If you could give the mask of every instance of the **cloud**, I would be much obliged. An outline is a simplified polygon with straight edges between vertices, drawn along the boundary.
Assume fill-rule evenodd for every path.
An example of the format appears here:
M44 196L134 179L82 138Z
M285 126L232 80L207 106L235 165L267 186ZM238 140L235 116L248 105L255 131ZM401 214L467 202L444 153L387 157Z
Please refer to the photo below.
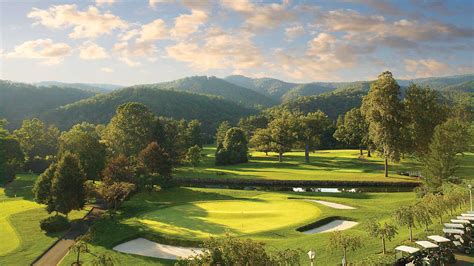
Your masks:
M285 29L285 34L289 39L293 39L298 37L304 34L305 32L305 31L302 25L296 25L298 26L289 27Z
M260 66L264 63L264 59L260 50L251 40L251 35L243 32L232 33L218 28L212 28L207 31L203 41L183 41L167 47L166 50L168 57L181 61L188 62L194 68L202 71L212 69L224 69L228 68L237 69L245 69Z
M6 54L7 57L16 58L40 59L43 65L53 65L61 63L67 55L68 56L72 52L72 48L68 44L64 43L55 43L50 39L36 39L38 40L27 41L22 44L18 45L14 47L14 51Z
M137 59L144 58L152 58L157 50L155 46L152 42L136 42L132 44L128 42L120 42L115 44L112 50L118 55L118 60L123 62L130 66L137 66L141 64Z
M296 19L296 15L294 11L289 9L289 1L285 0L280 4L277 3L263 4L256 5L248 0L221 0L221 4L224 8L232 10L245 16L245 29L251 32L275 28L285 22Z
M208 16L205 11L199 10L192 10L192 14L182 14L175 18L175 23L174 27L171 31L172 35L179 38L186 37L198 30L200 26L208 20Z
M169 38L169 32L163 19L157 19L149 23L141 26L141 27L138 40L140 42L144 42L162 39L166 39Z
M124 29L128 27L128 23L123 20L119 17L107 12L101 13L97 7L90 6L84 11L77 10L77 6L73 4L74 5L55 5L46 10L35 8L26 16L35 20L34 25L42 25L46 27L55 29L72 27L73 31L68 36L74 39L83 38L94 38L105 34L109 34L116 29Z
M115 0L95 0L97 6L107 5L111 5L115 3Z
M79 47L80 57L82 59L90 60L107 58L109 56L108 55L104 48L91 41L86 41Z
M405 59L404 61L405 65L405 69L412 74L409 76L418 77L425 77L440 76L447 75L452 73L449 65L441 62L434 59L418 59L420 60L412 59Z
M112 73L115 71L111 68L107 67L103 67L100 69L102 72L108 73Z

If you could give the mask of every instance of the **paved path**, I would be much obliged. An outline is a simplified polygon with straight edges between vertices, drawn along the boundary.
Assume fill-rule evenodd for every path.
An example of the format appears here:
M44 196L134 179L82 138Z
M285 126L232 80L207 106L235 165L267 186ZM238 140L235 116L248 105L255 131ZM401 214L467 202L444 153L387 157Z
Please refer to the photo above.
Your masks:
M92 209L83 219L76 223L74 225L63 237L52 245L40 258L35 261L32 265L37 266L53 266L58 264L68 252L71 246L75 245L75 239L80 236L86 233L88 229L92 224L94 220L98 219L105 211L103 206L95 205Z

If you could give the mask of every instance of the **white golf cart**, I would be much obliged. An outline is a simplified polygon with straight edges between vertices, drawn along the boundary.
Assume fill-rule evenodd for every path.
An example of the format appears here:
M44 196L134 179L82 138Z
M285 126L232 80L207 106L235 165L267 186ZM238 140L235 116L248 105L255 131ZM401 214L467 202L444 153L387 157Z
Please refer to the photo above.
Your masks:
M404 265L402 266L409 265L420 265L421 263L422 255L419 248L418 248L407 246L402 245L395 248L397 252L396 257L397 261L396 264L398 266Z
M443 232L444 232L446 237L452 240L454 245L456 249L467 254L471 254L471 249L473 249L473 244L471 240L470 241L470 236L466 236L465 231L461 229L445 228L444 227Z
M440 248L440 252L442 260L443 261L452 264L456 262L455 255L454 257L453 250L453 244L451 240L447 238L437 235L433 235L426 237L437 244Z

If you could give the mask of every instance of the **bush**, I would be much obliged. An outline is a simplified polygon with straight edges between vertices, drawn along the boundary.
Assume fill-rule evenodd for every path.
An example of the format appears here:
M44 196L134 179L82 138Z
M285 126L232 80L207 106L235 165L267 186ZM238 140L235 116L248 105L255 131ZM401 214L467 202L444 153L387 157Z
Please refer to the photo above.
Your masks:
M44 219L40 221L40 228L45 231L49 233L60 232L65 230L69 228L70 227L70 223L66 217L59 215L54 215L56 216L51 216Z

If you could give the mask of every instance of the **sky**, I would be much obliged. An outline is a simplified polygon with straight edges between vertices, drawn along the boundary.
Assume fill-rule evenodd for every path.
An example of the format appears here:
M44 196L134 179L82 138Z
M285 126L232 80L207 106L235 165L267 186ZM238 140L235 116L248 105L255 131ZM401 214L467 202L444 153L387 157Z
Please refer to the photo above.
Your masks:
M370 80L387 69L396 77L404 79L474 73L474 0L406 0L392 1L370 0L293 0L271 1L227 0L118 0L70 1L0 0L0 79L27 82L52 80L65 82L104 83L127 85L168 81L189 76L202 75L223 77L237 74L252 77L272 77L293 82Z

